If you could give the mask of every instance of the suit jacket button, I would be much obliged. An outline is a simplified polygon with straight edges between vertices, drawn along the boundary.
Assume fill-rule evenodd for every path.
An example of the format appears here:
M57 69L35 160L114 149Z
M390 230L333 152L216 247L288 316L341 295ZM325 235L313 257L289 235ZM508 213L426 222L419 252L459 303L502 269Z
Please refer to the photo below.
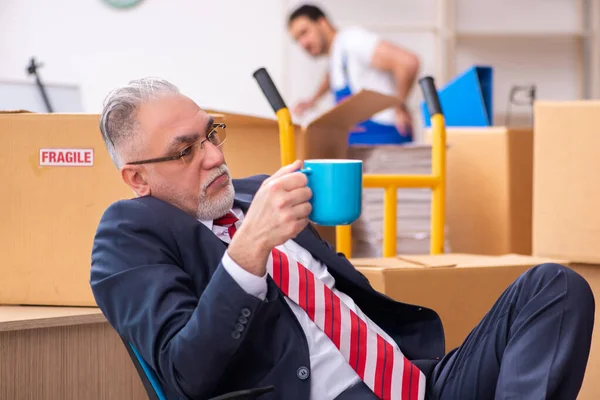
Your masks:
M246 317L240 316L238 320L238 322L242 324L246 324L248 323L248 319Z
M239 332L241 332L245 329L244 325L243 325L240 323L236 323L235 326L235 330Z
M235 340L240 339L241 335L241 333L240 332L236 330L231 333L232 338L237 339Z
M302 380L306 380L309 376L309 371L307 367L303 366L299 368L298 367L297 374L298 378Z
M247 318L248 317L252 314L251 313L250 309L246 308L244 308L241 310L241 314L242 316Z

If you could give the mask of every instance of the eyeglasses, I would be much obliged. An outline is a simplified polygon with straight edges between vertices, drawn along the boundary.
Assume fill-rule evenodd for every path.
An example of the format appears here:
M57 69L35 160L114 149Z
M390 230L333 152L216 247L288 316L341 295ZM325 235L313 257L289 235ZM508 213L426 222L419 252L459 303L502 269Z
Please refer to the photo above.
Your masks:
M176 154L171 156L128 162L129 165L136 165L152 163L156 163L176 160L180 160L185 164L190 163L199 149L203 149L203 143L207 141L219 148L224 142L226 138L226 125L223 123L215 123L212 125L212 129L206 136L206 138L199 140L185 147Z

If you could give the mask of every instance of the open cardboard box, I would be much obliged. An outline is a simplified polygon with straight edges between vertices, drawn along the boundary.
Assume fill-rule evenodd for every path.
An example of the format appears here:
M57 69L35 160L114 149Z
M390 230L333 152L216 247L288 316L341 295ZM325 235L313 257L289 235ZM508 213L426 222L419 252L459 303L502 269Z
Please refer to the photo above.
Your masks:
M446 351L451 350L462 343L469 333L489 310L504 290L521 274L533 266L548 262L566 263L560 260L511 254L499 256L492 256L456 253L456 254L424 255L407 255L385 258L355 258L349 260L360 272L366 276L374 288L396 300L433 309L439 314L444 326L446 337Z
M397 98L369 90L363 90L345 99L330 110L313 120L305 126L294 125L296 156L300 159L326 159L333 158L338 159L347 157L347 135L356 124L367 119L376 113L392 106L398 102ZM273 174L281 165L278 121L274 118L265 118L235 113L217 109L205 109L209 113L222 116L227 125L227 140L224 146L227 162L232 165L236 177L242 177L257 173Z
M378 92L363 89L356 94L345 99L330 110L303 127L297 138L297 154L300 159L326 159L330 158L339 159L348 157L348 134L354 126L377 113L398 103L398 99Z

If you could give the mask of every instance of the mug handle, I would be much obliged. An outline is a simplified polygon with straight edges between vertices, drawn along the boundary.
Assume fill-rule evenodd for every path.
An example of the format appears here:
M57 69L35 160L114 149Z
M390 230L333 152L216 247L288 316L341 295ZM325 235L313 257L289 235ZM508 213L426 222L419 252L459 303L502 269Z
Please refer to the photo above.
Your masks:
M310 175L312 172L313 171L309 168L304 168L296 171L299 172L306 174L304 175Z

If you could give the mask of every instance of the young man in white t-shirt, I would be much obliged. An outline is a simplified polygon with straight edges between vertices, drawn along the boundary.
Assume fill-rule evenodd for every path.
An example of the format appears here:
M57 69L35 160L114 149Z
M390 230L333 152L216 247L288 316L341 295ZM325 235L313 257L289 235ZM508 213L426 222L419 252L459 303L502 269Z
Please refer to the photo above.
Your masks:
M349 144L359 144L404 143L412 141L412 125L410 112L404 104L415 82L419 68L419 60L413 53L381 39L375 34L359 27L352 27L336 30L320 8L312 5L302 5L289 15L288 29L295 41L313 57L329 56L329 69L317 91L312 97L296 105L292 111L299 116L314 106L319 99L330 90L334 95L336 103L348 96L358 92L362 89L369 89L395 96L401 101L398 106L378 113L360 124L349 136Z

